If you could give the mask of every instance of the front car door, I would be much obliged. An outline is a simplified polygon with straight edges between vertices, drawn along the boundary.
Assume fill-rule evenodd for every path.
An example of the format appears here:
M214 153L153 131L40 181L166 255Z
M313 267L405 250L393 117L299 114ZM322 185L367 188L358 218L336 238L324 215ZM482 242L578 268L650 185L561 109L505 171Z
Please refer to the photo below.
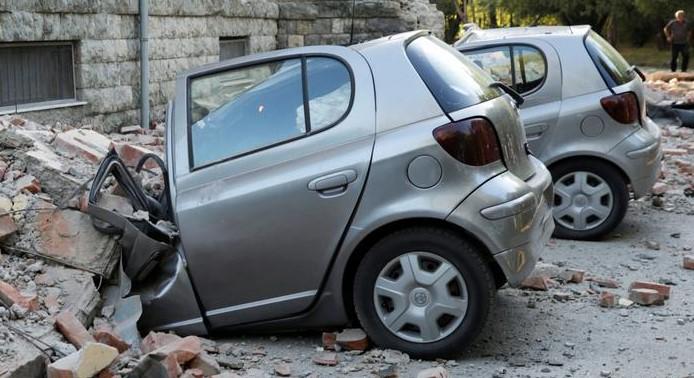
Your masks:
M550 136L556 125L561 104L561 88L562 84L561 67L556 51L547 42L537 40L530 42L518 42L490 45L486 44L482 48L465 46L463 53L497 80L505 83L513 88L523 96L525 100L524 104L520 107L520 113L523 121L527 139L531 149L540 158Z
M298 50L269 53L216 64L196 71L179 80L175 105L174 166L174 206L189 270L209 325L214 328L288 316L306 310L315 298L358 201L366 180L373 147L375 130L375 100L371 74L365 59L351 49L342 47L308 47Z

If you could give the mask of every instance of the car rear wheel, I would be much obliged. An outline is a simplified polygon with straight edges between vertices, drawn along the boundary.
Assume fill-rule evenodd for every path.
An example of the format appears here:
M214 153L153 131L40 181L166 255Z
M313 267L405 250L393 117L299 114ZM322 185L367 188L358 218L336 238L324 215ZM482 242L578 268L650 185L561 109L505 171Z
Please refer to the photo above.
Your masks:
M606 163L595 160L581 161L576 160L558 164L550 169L554 182L554 200L553 213L556 227L553 235L559 238L581 240L593 240L601 237L613 230L624 218L628 204L629 196L627 184L619 171Z
M494 300L496 288L495 280L489 267L483 259L480 250L453 232L432 228L411 228L391 234L374 245L361 262L357 270L354 283L354 300L356 313L362 326L373 341L381 347L397 349L409 353L412 357L429 359L455 356L468 346L483 327Z

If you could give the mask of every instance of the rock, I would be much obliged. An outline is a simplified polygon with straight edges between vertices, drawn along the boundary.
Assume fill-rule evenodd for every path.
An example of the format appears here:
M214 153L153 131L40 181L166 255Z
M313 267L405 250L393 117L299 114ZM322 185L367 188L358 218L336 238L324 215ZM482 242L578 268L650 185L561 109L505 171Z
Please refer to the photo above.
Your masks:
M643 288L634 288L629 291L629 299L641 305L647 306L652 305L664 305L664 300L662 296L656 290Z
M584 279L585 274L585 270L573 269L566 269L565 271L560 274L560 278L567 282L576 283L582 283Z
M201 378L206 377L200 369L187 369L181 376L181 378Z
M78 378L87 378L92 377L112 363L118 355L118 351L114 348L104 344L94 343L87 343L82 349L53 363L48 366L47 378L65 378L69 377Z
M128 350L130 346L120 337L110 330L104 329L99 329L94 332L93 336L96 341L113 347L117 349L120 354Z
M275 375L283 377L288 377L292 374L290 366L284 363L279 363L274 366L274 369Z
M41 187L39 182L34 176L30 175L25 175L14 181L14 185L17 190L21 191L25 190L33 194L35 194L41 191Z
M560 302L564 302L569 300L571 296L571 294L567 292L556 292L553 294L553 298L558 301Z
M150 331L146 337L142 341L140 347L143 353L145 354L149 353L166 345L170 343L179 341L182 338L174 334L161 332Z
M637 288L643 288L655 290L665 299L669 299L671 292L671 287L667 285L661 284L654 282L638 281L634 281L630 286L630 290Z
M332 352L321 352L320 354L314 355L312 359L313 363L324 366L333 366L337 365L338 361L337 354Z
M210 376L218 374L221 372L221 368L218 362L207 353L203 351L190 362L190 367L196 369L200 370L204 376Z
M597 284L598 286L606 288L617 288L620 286L618 282L612 279L607 278L591 277L590 280L591 281Z
M81 348L88 343L94 343L97 341L89 333L79 320L70 312L66 311L62 311L55 319L55 327L69 342L78 348Z
M615 307L617 303L617 296L613 293L606 291L602 291L599 296L599 304L601 307L610 308Z
M660 244L657 242L649 240L648 239L645 243L647 247L648 248L654 250L660 250Z
M409 355L400 351L391 349L383 350L383 359L386 364L405 364L410 362L410 358Z
M167 356L147 354L140 359L140 360L127 377L154 377L158 378L161 377L174 378L179 376L182 372L181 368L177 362L175 356L172 354Z
M694 270L694 255L688 255L683 257L683 268L686 269L690 270Z
M352 350L363 351L368 348L368 338L365 332L362 329L355 328L351 329L346 329L336 335L336 343L341 347L346 350Z
M0 208L0 242L6 239L17 232L18 229L12 217L4 210Z
M524 289L529 289L542 291L546 291L553 285L551 284L552 280L548 277L544 276L531 276L523 280L520 287Z
M336 341L337 337L336 333L332 332L323 332L322 335L322 345L325 350L334 350L335 348Z
M375 375L379 377L380 378L397 378L398 376L398 370L396 365L389 365L385 366L382 366L378 368L378 369L374 371Z
M631 307L634 303L633 301L625 298L620 297L618 301L618 306L624 308Z
M440 367L437 367L425 369L421 371L417 374L416 378L448 378L449 376L448 372L445 368L438 366Z
M68 131L57 134L54 141L56 149L68 155L78 157L95 164L101 161L108 152L112 141L107 137L95 131L84 129L73 129Z
M13 286L3 281L0 281L0 301L8 307L17 306L23 309L25 312L30 311L36 311L38 308L38 299L36 295L25 295L23 294Z
M652 193L656 195L662 195L669 190L669 189L668 185L662 182L656 182L653 186L651 190Z
M239 370L243 369L244 367L244 362L238 359L228 356L224 355L220 355L222 356L217 356L216 360L221 367L226 369Z

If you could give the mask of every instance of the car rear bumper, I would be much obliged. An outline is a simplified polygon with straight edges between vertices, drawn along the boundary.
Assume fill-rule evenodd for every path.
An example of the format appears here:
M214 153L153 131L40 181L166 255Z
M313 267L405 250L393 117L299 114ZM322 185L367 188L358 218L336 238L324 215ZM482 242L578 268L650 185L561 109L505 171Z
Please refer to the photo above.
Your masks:
M659 126L649 118L647 116L644 120L644 127L640 129L618 144L613 151L613 155L622 157L620 165L623 167L629 179L635 197L638 198L648 194L660 174L661 164L663 154L661 143L661 132Z
M457 224L473 234L487 247L503 271L510 285L516 286L531 273L546 243L554 230L554 225L551 208L553 193L551 175L544 165L537 159L530 157L536 173L528 180L521 180L510 172L503 173L489 180L475 191L455 210L446 218L451 222Z

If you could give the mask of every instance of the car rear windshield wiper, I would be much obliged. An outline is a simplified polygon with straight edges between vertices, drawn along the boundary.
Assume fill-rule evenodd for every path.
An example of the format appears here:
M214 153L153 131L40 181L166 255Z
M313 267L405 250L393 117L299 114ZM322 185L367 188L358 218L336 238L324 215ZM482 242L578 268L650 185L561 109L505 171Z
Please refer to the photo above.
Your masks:
M635 65L632 65L628 70L629 73L633 73L634 72L638 74L638 76L643 80L641 81L646 81L646 77L644 73Z
M488 86L494 88L499 88L509 95L509 96L513 98L519 108L524 102L524 98L517 92L513 89L507 85L501 82L497 81L495 81Z

